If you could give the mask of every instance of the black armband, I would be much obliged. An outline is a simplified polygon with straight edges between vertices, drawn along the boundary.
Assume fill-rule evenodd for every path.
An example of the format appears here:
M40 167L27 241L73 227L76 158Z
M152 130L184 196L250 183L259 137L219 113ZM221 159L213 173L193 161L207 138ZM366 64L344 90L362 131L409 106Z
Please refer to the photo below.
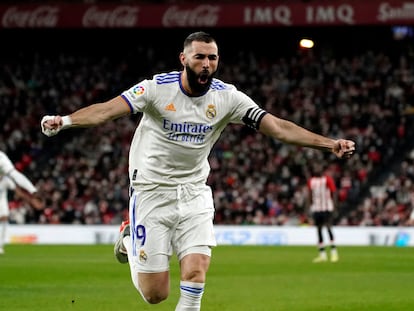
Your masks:
M245 125L253 129L258 130L262 119L267 113L266 111L258 107L254 107L256 108L249 108L242 120Z

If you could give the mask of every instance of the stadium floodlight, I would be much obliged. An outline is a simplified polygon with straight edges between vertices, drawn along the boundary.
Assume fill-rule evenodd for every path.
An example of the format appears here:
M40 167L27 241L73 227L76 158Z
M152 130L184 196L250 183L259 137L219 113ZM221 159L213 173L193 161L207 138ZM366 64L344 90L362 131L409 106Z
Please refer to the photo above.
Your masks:
M310 39L302 38L299 42L300 49L301 48L306 49L310 49L314 47L314 41Z

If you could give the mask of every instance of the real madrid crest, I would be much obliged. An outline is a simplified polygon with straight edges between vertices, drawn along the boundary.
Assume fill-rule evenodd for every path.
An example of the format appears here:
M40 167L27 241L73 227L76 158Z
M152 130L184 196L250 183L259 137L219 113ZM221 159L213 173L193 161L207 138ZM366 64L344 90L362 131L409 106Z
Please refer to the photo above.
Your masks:
M213 104L209 104L208 107L207 111L206 109L206 114L207 118L211 119L215 118L217 113L214 105Z
M148 257L144 250L142 249L141 249L139 254L139 258L140 262L145 263L147 261Z

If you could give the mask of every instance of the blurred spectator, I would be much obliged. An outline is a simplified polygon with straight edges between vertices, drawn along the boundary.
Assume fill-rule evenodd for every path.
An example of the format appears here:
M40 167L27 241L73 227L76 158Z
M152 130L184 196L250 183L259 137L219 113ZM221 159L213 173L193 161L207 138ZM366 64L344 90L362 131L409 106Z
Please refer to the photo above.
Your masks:
M381 178L404 151L412 147L413 124L411 115L406 114L414 97L414 63L408 47L390 56L384 51L342 51L336 54L327 49L319 51L299 51L288 56L270 52L269 47L260 45L232 47L230 42L221 42L224 55L219 76L230 81L234 81L265 108L279 116L290 119L324 135L336 137L343 136L355 140L358 147L357 153L350 161L343 162L316 151L280 144L248 129L227 128L211 153L211 172L208 183L214 188L217 212L215 221L220 224L309 225L310 220L305 210L306 184L310 168L316 162L330 162L329 170L339 191L339 213L338 224L355 225L390 225L403 224L407 219L411 205L405 199L412 196L413 186L407 182L391 183L370 192L370 185ZM98 128L69 131L46 141L38 131L40 116L46 114L65 114L89 103L103 101L153 72L171 68L178 60L162 54L165 48L143 36L126 51L85 44L94 37L93 32L78 33L79 47L70 45L56 34L53 38L57 50L46 49L42 42L33 46L34 50L4 51L0 63L0 120L4 126L0 136L0 147L17 160L19 168L30 174L45 197L47 208L42 212L34 211L28 206L20 206L10 214L14 222L39 223L70 223L97 224L118 223L127 214L128 190L127 169L128 145L139 118L121 119ZM389 200L384 204L384 195L394 196L393 201ZM120 32L109 31L108 35L120 36ZM123 31L123 36L130 38L131 32ZM166 63L160 63L156 59L164 59Z

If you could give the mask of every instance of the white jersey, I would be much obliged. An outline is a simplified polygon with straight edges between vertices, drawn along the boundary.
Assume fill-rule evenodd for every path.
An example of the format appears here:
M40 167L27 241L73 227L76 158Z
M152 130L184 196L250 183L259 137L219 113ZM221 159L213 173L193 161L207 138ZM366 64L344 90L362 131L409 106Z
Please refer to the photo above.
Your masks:
M0 176L2 176L6 175L11 179L20 187L24 189L30 193L33 193L37 191L36 187L33 184L27 177L18 171L16 169L11 161L8 157L4 152L0 151Z
M328 175L324 176L316 177L317 176L311 177L308 181L308 186L312 194L312 203L310 207L311 212L323 212L327 211L332 213L334 209L333 194L336 190L336 186L332 177Z
M15 190L16 186L12 179L8 178L7 176L1 175L0 178L0 217L8 217L9 215L8 191L11 190L11 191Z
M8 157L4 152L0 151L0 176L6 175L10 173L13 169L14 171L14 166L13 164Z
M262 118L266 113L249 97L236 89L233 85L225 83L217 79L213 79L210 89L204 95L193 97L186 93L181 84L181 72L176 71L157 75L150 80L143 80L121 94L130 106L132 113L143 112L143 117L135 132L131 145L129 157L129 174L132 185L154 184L173 185L188 183L205 183L210 171L208 157L212 148L227 124L234 123L245 124L253 128L257 129Z

